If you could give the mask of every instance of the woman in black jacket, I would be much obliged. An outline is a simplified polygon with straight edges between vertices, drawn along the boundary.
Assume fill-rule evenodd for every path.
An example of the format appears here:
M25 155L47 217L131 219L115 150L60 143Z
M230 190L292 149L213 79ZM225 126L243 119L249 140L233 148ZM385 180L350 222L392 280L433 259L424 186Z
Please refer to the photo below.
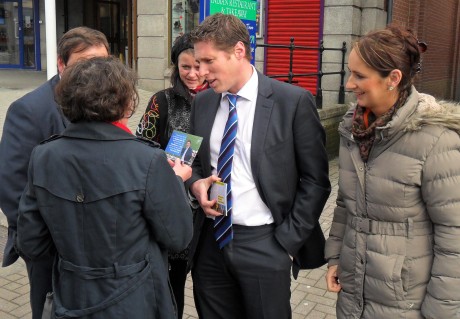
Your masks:
M193 45L188 34L185 34L176 39L172 48L171 55L172 66L171 81L172 87L166 89L158 92L151 97L147 106L145 113L142 117L137 128L136 135L140 136L159 143L162 149L165 149L173 131L176 130L188 133L190 126L190 121L191 103L193 98L198 92L208 88L208 84L204 80L204 78L199 76L199 66L194 57ZM175 297L178 309L178 319L182 318L184 303L184 289L186 280L187 270L188 249L178 252L170 251L169 256L170 269L169 272L170 280Z
M190 176L192 170L176 161L173 170L162 151L155 144L136 137L130 132L126 125L138 101L134 73L115 58L94 58L71 65L63 75L56 89L56 96L65 116L72 122L61 135L52 137L33 150L29 167L27 187L20 201L18 225L18 248L21 253L32 259L57 252L53 273L55 316L98 319L113 318L175 318L176 314L168 283L167 251L184 249L192 237L192 217L182 182Z

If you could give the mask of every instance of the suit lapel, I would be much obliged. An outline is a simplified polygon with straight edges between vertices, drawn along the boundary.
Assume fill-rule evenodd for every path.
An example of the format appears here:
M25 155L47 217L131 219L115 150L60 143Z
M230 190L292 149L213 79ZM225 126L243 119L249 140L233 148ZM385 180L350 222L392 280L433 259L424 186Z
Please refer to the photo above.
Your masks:
M202 114L203 125L204 129L204 136L210 137L211 132L214 122L217 111L220 105L221 95L222 94L212 94L208 101L203 101L204 106L202 107L206 108L206 111L200 113L200 115Z
M262 75L258 71L258 94L254 119L252 136L251 147L251 166L255 183L258 185L259 167L260 159L264 150L265 142L273 105L275 101L268 99L272 94L272 88L268 79L268 78Z
M55 106L61 116L63 127L66 128L69 126L70 122L64 115L60 106L55 102ZM51 79L50 83L52 88L53 100L54 102L55 100L54 93L55 92L55 88L58 83L60 80L59 74L57 74Z

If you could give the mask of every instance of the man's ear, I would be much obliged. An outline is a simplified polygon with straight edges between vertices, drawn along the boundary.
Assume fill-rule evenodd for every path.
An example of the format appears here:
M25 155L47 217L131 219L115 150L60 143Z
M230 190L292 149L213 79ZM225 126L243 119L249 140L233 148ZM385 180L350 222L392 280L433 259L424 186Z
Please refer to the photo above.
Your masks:
M66 66L62 58L60 57L59 56L57 61L58 71L59 75L62 75L62 73L64 70Z
M234 48L235 56L239 59L245 58L246 53L245 50L246 50L244 44L240 41L238 41Z

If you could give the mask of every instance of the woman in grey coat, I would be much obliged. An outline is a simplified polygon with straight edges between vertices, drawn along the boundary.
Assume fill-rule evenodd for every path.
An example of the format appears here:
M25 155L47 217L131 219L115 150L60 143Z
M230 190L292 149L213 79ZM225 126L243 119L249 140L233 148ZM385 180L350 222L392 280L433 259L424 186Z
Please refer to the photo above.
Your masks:
M33 150L28 173L28 184L20 201L18 225L18 250L31 259L57 252L53 273L55 318L88 318L95 319L118 318L146 319L161 318L176 319L174 303L168 282L167 251L184 249L190 241L192 234L192 217L182 182L191 175L191 169L177 160L172 170L164 153L155 143L135 137L125 125L138 103L134 74L116 58L95 58L77 63L67 69L57 87L56 95L65 115L72 122L61 135L50 138Z
M339 163L339 189L336 209L325 252L328 261L327 284L329 291L338 292L337 318L370 318L374 319L401 318L460 318L460 114L456 105L437 101L429 95L418 93L412 84L414 76L421 70L420 54L427 46L419 43L412 33L399 27L391 26L368 34L354 44L348 62L350 74L346 87L356 95L357 103L345 116L339 128L341 137Z

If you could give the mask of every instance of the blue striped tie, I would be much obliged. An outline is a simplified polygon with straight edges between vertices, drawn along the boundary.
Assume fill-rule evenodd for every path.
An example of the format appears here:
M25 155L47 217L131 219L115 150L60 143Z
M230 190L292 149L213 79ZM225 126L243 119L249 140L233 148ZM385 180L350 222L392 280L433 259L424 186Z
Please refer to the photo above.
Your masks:
M227 183L227 216L219 216L214 219L214 235L218 244L220 249L221 249L233 239L232 218L232 204L231 181L231 176L234 148L237 133L238 119L236 107L237 95L227 94L227 97L229 101L229 115L225 127L224 134L222 140L218 159L217 168L218 177L220 177L222 182Z

